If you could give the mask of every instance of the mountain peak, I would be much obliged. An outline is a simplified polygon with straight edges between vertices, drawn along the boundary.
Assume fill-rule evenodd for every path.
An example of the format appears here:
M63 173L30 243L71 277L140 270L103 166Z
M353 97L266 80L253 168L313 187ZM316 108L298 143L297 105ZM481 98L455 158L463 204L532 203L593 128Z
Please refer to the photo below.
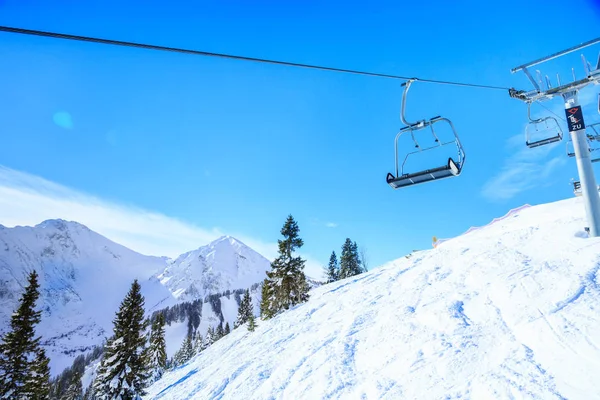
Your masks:
M202 298L206 295L243 288L247 288L263 280L266 272L270 269L270 261L260 254L231 235L224 235L210 243L195 250L183 254L169 264L162 273L156 275L161 282L170 289L174 296L179 298L183 294L197 293L191 298ZM187 290L193 285L197 290Z
M213 246L213 247L222 243L227 243L232 246L239 246L241 245L247 247L244 243L234 237L230 235L224 235L220 237L211 242L208 246Z
M51 228L56 229L62 231L68 230L69 228L82 229L90 230L86 226L77 222L73 221L68 221L61 219L49 219L40 223L35 226L37 228Z

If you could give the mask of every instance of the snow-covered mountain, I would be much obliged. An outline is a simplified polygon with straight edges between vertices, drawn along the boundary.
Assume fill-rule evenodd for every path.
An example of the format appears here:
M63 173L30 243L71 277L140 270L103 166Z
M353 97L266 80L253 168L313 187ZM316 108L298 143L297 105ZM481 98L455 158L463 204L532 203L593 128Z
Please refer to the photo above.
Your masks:
M0 225L0 334L8 330L10 318L27 283L27 274L34 269L40 274L40 287L41 295L38 305L43 311L42 320L38 328L51 361L52 374L60 373L75 357L90 350L112 334L112 321L119 306L134 279L140 281L148 314L183 301L201 299L208 295L249 288L264 279L266 270L270 270L270 261L233 237L224 236L205 246L182 255L174 260L163 257L145 256L116 243L78 223L57 219L45 221L33 227L8 228ZM222 319L232 325L237 315L237 303L233 295L222 295L217 313L209 303L203 303L200 329L204 334L209 325L215 327ZM180 347L187 325L186 321L167 327L169 339L167 343L170 356Z
M8 228L0 225L0 333L8 330L11 313L16 309L20 297L27 282L27 274L35 269L39 274L41 296L38 305L43 310L42 321L38 328L51 361L52 374L57 373L70 364L77 355L88 351L112 333L112 319L133 280L137 278L141 285L148 311L167 306L175 302L171 294L153 275L164 268L166 259L142 255L111 241L80 224L61 220L47 220L33 227L20 227Z
M220 293L230 290L248 288L253 284L263 281L266 276L265 272L270 270L270 261L240 241L230 236L224 236L206 245L181 255L177 259L170 261L168 266L157 277L173 294L179 300L194 300L210 294Z
M600 238L587 238L584 231L585 219L582 199L576 198L522 209L487 226L439 244L436 248L405 257L358 276L318 287L312 291L310 300L268 321L259 321L255 332L238 328L191 360L188 364L169 372L149 389L146 399L212 398L227 399L510 399L599 399L598 378L600 371Z

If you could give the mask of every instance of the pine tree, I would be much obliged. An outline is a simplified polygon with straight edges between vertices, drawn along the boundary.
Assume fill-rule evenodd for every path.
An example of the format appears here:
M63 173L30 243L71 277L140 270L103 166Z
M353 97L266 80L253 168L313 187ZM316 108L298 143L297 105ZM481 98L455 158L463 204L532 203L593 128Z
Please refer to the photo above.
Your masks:
M247 289L244 294L243 298L238 309L238 314L237 319L234 325L234 328L244 325L247 322L250 315L253 314L252 302L249 289Z
M144 299L140 292L141 287L136 279L122 302L113 322L113 335L107 342L96 380L95 384L96 394L101 400L118 398L122 400L136 399L146 394L144 390L149 378L146 345L147 338L144 334L145 327L144 316Z
M75 372L72 376L69 385L66 390L64 394L60 398L60 400L82 400L83 398L82 376L80 372Z
M92 382L86 389L84 393L83 400L97 400L96 393Z
M49 388L49 371L47 371L48 360L39 343L41 338L35 336L35 325L41 321L41 311L35 311L35 304L39 297L39 290L38 275L35 270L28 275L28 284L21 298L17 311L12 315L10 330L2 338L0 345L0 398L18 399L23 398L34 398L39 399L48 398Z
M328 267L326 271L326 283L331 283L336 281L340 278L338 278L339 272L337 258L335 252L336 251L333 251L330 257L329 263Z
M342 247L342 254L340 260L340 274L339 278L343 279L360 274L363 272L356 242L352 242L348 237Z
M25 388L25 392L28 399L35 400L44 400L49 399L50 391L50 375L49 360L43 348L37 348L36 355L31 367L30 373L26 379Z
M231 331L230 326L228 322L227 321L225 327L224 331L224 335L228 335Z
M205 346L208 347L212 345L215 341L215 335L214 328L211 326L209 326L207 330L207 332L205 342Z
M206 349L206 344L203 338L199 332L197 332L195 337L194 342L193 350L194 354L198 354Z
M165 337L165 319L163 313L158 313L152 325L150 337L150 343L148 351L148 355L151 374L151 381L153 382L161 378L166 368L167 360Z
M271 303L271 299L273 295L273 286L269 277L268 277L263 280L261 291L260 314L263 319L268 319L272 317L275 313ZM269 274L267 271L267 275Z
M290 214L281 230L284 240L278 240L279 248L279 255L271 264L271 271L267 271L267 278L264 283L267 287L263 289L267 296L266 301L263 297L266 317L268 318L281 311L286 310L295 305L307 301L309 297L308 292L309 288L303 271L305 261L300 257L293 257L293 252L304 244L302 239L299 236L299 228L296 222ZM261 310L263 305L261 302Z
M189 361L193 357L195 353L194 348L192 341L192 337L190 335L186 335L181 347L174 356L174 360L176 365L182 365Z
M248 331L253 332L257 326L256 323L254 315L251 315L249 319L248 320Z
M351 249L352 251L353 261L354 275L356 275L360 274L364 272L362 265L361 257L359 253L357 243L353 242Z
M224 335L224 330L222 322L218 325L216 332L216 339L214 340L220 340Z

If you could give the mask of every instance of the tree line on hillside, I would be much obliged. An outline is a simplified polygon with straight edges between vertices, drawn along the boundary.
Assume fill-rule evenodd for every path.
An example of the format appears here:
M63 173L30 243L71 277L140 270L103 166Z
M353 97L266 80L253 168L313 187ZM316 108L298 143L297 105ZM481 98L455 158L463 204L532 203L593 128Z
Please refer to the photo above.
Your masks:
M35 337L34 329L41 319L41 311L35 311L35 304L39 297L38 275L34 270L28 277L28 285L11 320L11 330L3 336L0 345L0 399L19 399L24 398L38 400L54 399L67 400L138 400L145 394L148 386L163 376L164 372L185 363L231 332L228 321L223 325L224 320L221 308L221 297L234 295L238 306L238 314L232 330L245 326L248 332L253 332L258 326L249 289L243 289L206 296L203 300L181 303L154 313L149 318L145 317L144 299L140 284L135 279L121 303L113 321L113 333L102 346L96 347L91 353L77 357L70 368L66 369L54 379L50 380L49 360L40 344L40 337ZM278 240L278 255L272 262L263 282L253 285L252 289L261 291L259 314L263 321L273 318L291 308L309 300L309 284L304 271L305 261L294 253L304 245L297 222L289 214L280 232L284 239ZM328 270L328 282L356 275L366 270L364 258L359 254L357 244L347 239L343 246L339 267L333 251ZM188 318L188 332L180 347L171 359L166 356L165 325L182 321ZM220 323L215 327L210 325L204 337L198 330L203 302L209 303ZM82 378L88 365L95 360L99 360L96 376L88 388L82 388Z
M163 314L167 326L179 322L188 321L188 331L192 331L197 329L200 323L202 316L202 308L204 303L210 303L213 313L223 322L224 318L221 308L220 299L226 296L229 300L233 296L239 308L242 298L247 289L234 289L205 296L203 300L199 299L178 303L172 306L166 307L160 310L154 311L150 317L150 323L156 318L158 314ZM261 282L253 284L249 289L252 292L260 288Z

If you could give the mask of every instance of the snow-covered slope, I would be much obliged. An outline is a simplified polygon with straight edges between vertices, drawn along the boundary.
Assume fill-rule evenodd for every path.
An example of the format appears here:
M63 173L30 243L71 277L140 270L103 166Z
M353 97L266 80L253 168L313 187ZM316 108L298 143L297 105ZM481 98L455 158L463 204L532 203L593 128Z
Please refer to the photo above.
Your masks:
M180 368L168 373L150 388L146 399L498 399L600 399L598 380L600 373L600 292L598 272L600 259L600 238L586 238L583 206L579 198L524 209L493 224L440 244L437 248L421 252L408 259L404 257L362 275L319 287L312 291L309 301L269 321L259 321L255 332L237 329Z
M51 367L53 375L69 365L75 357L90 350L92 346L101 344L104 337L112 335L112 319L133 280L137 278L141 285L148 311L170 305L175 301L169 292L155 277L149 278L165 267L165 259L142 255L113 242L78 223L59 220L49 220L33 227L20 227L8 228L0 225L0 331L4 332L8 328L10 317L15 308L27 282L27 274L34 269L40 274L40 285L41 297L37 304L43 309L42 321L38 328L51 360Z
M248 288L255 283L261 282L266 276L265 271L270 270L270 261L238 240L230 236L224 236L207 245L182 255L170 262L166 269L156 277L168 288L178 300L191 300L203 297L210 294L219 293L229 290Z

